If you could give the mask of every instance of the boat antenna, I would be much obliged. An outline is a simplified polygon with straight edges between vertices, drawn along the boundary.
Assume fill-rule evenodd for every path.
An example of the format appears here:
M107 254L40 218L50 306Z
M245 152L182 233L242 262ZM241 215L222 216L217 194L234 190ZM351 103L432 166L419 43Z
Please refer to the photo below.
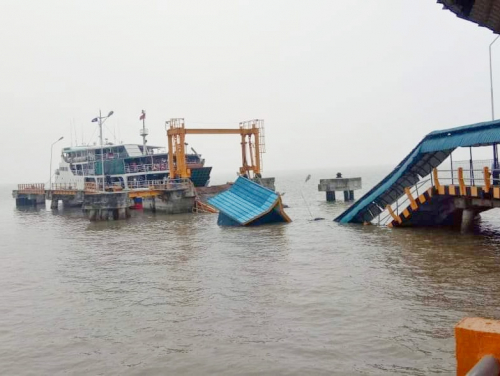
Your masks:
M73 131L74 123L74 119L72 119L70 123L70 144L72 148L73 145Z
M72 133L74 133L74 136L75 146L78 146L77 133L75 120L73 117L72 128Z

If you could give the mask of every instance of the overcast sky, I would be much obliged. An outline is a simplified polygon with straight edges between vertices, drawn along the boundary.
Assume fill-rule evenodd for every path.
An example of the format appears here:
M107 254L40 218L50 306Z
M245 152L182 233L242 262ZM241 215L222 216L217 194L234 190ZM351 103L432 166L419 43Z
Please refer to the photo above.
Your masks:
M493 32L460 19L432 0L410 1L395 0L305 1L285 0L212 1L48 0L41 1L4 0L0 6L0 122L1 183L48 181L50 145L62 135L65 139L54 146L54 161L58 163L60 147L97 141L96 123L89 122L100 110L116 112L107 124L106 136L111 141L139 143L140 111L146 109L150 145L166 146L165 119L182 116L190 127L236 127L239 121L257 118L265 119L267 152L264 156L264 170L299 169L398 163L423 136L433 130L490 120L488 45L494 38ZM236 171L240 164L238 136L188 136L187 142L203 155L215 171ZM495 83L498 92L497 111L500 115L500 46L500 42L493 47Z

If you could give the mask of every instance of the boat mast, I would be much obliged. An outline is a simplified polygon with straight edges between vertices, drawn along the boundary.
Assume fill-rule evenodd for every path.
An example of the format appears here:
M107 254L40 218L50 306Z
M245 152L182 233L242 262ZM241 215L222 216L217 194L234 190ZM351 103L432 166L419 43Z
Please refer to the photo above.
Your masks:
M143 140L143 155L146 155L146 144L147 142L146 137L148 134L148 130L149 129L145 128L145 122L146 114L144 110L142 110L142 113L140 117L140 121L141 119L143 123L142 131L141 129L140 134L142 136Z
M101 173L102 177L103 191L105 191L105 180L104 167L103 138L103 131L102 127L104 123L109 117L113 115L114 112L112 111L109 112L108 115L103 117L100 108L99 111L99 117L93 119L92 122L98 122L100 135L101 158L101 166L102 170ZM96 177L96 182L98 182L97 175Z

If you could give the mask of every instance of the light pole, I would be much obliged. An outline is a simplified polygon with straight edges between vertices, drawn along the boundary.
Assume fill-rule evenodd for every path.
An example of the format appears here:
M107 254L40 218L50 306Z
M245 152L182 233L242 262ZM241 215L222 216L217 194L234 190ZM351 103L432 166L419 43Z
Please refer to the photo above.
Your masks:
M49 183L49 190L52 190L52 162L53 146L58 142L60 141L65 137L61 136L60 138L51 144L51 148L50 163Z
M112 116L114 112L112 111L109 112L108 115L103 117L101 114L101 110L99 110L99 117L93 119L92 122L98 121L99 126L100 130L100 136L101 156L101 167L102 183L103 191L105 191L105 183L104 164L103 141L102 126L107 119Z
M492 62L492 46L497 40L500 36L499 34L490 44L489 47L489 58L490 78L490 84L491 102L491 106L492 120L495 120L494 109L494 100L493 81Z
M492 60L492 46L497 40L500 36L499 34L490 44L489 47L489 57L490 79L490 89L491 103L491 107L492 121L496 120L495 119L494 108L494 98L493 81ZM493 156L494 160L493 164L494 170L498 169L498 153L497 146L495 143L493 146ZM495 175L493 178L495 179Z

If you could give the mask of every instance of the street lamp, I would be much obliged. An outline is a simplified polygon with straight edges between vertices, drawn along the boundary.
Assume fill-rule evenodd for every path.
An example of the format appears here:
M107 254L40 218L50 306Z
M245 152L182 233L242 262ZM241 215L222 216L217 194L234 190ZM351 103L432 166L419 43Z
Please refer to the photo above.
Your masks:
M53 146L58 142L60 141L65 137L61 136L60 138L51 144L50 164L49 179L49 190L52 190L52 162Z
M102 126L106 120L114 114L113 110L109 112L108 115L103 117L101 114L101 110L99 110L99 117L92 119L92 122L98 122L100 130L100 135L101 155L101 169L103 191L105 191L105 183L104 164L103 141L102 128Z
M494 109L494 98L493 81L492 60L492 46L497 40L500 36L499 34L490 44L489 47L489 57L490 79L490 85L491 105L492 121L495 120ZM495 171L498 167L498 153L497 146L495 143L493 146L493 156L494 160L493 165Z
M492 62L492 46L497 40L500 36L499 34L490 44L489 47L489 58L490 78L490 84L491 102L491 106L492 120L495 120L494 111L494 101L493 82Z

